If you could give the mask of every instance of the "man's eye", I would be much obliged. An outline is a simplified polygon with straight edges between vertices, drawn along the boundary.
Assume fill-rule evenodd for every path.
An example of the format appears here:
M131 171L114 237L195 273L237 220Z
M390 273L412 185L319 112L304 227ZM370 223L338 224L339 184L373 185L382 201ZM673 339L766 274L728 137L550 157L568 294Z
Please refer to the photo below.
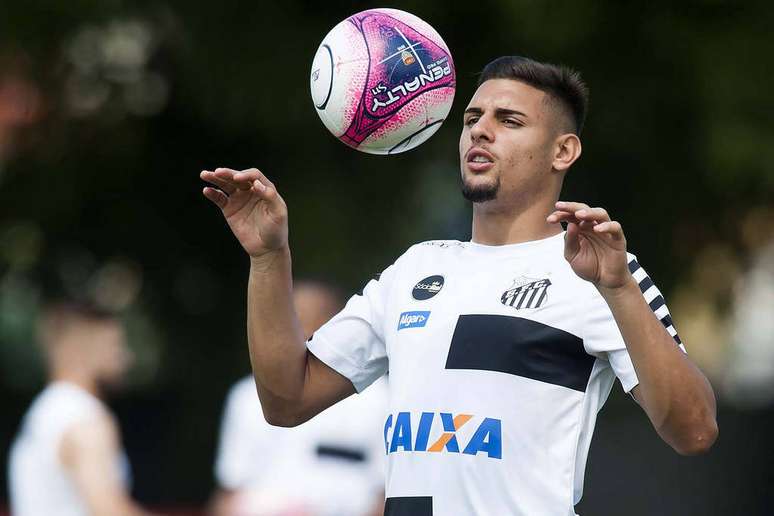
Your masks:
M504 122L502 122L506 125L517 126L522 126L523 124L518 121L519 120L511 119L504 119Z
M466 120L465 120L464 124L467 126L470 126L476 123L478 119L478 117L471 117Z

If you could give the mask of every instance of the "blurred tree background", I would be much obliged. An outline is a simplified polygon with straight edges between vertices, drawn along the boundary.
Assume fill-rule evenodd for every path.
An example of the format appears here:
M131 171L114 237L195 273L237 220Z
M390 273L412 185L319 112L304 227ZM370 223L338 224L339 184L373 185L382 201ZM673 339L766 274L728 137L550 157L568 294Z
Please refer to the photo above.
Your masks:
M437 238L469 238L470 208L458 193L457 142L464 108L473 91L477 72L496 55L519 54L580 69L591 89L591 108L584 135L584 155L568 176L565 197L605 206L624 226L630 247L666 293L679 330L691 354L710 375L720 398L720 442L707 457L678 458L655 435L643 413L616 389L600 419L591 453L581 514L610 515L769 514L773 495L765 478L773 461L774 387L774 168L766 153L774 140L773 3L711 0L684 3L591 1L558 2L481 0L459 5L439 0L393 2L389 6L413 12L433 25L450 46L457 69L458 90L450 118L429 142L401 156L379 157L353 152L326 133L307 92L311 60L325 33L348 14L379 5L348 1L242 2L79 0L64 2L6 0L0 8L0 385L0 458L3 462L22 413L44 381L33 325L41 300L56 290L94 298L124 313L138 361L127 389L112 398L133 468L136 497L152 506L202 507L212 489L212 463L223 398L229 385L250 369L243 326L247 260L212 205L201 196L200 169L260 167L277 185L289 206L295 275L328 278L353 293L415 241Z

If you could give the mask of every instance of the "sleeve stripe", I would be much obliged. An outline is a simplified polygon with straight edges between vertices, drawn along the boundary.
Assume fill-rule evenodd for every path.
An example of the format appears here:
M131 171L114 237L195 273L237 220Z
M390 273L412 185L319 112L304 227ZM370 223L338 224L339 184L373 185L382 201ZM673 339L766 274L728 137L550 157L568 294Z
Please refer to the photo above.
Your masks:
M669 334L683 351L686 351L675 327L671 316L667 307L663 296L651 279L640 265L636 259L632 258L628 263L628 267L631 274L638 283L639 288L650 307L662 324L667 330Z
M643 295L646 301L646 302L650 303L657 299L661 294L657 287L651 286L648 290L643 292Z
M660 308L665 305L665 301L662 295L659 295L651 301L649 303L650 308L655 312Z
M641 291L643 294L649 289L654 286L654 284L652 280L646 275L644 279L642 279L639 283L639 287Z
M632 272L632 276L638 283L638 284L648 277L644 269L642 268L638 268L633 274Z
M669 315L668 307L664 304L656 310L654 312L660 321L667 315Z

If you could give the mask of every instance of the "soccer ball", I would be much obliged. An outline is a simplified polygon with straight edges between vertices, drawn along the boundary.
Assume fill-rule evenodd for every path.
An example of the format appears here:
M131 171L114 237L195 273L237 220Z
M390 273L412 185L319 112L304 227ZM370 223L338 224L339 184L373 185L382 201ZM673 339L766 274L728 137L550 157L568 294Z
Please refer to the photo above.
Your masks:
M339 23L324 38L313 60L310 82L312 99L323 124L341 141L353 148L370 154L393 154L403 152L418 146L436 132L450 111L456 85L454 64L446 44L431 26L412 14L395 9L379 8L360 12Z

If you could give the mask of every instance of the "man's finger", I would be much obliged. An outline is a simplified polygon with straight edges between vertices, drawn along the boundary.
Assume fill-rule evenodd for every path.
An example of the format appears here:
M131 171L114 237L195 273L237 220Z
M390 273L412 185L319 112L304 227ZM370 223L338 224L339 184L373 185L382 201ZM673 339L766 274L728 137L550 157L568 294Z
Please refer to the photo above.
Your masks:
M222 210L224 209L228 202L228 198L225 193L215 188L210 187L206 187L202 190L205 197L214 203Z
M578 202L564 201L557 201L555 204L556 209L558 210L575 213L576 212L583 209L588 209L590 208L587 204Z
M592 220L598 222L603 222L611 220L608 213L604 208L596 207L598 208L583 208L575 212L576 217L582 220Z
M215 186L224 192L228 195L233 194L236 189L234 185L218 177L211 171L202 171L200 174L200 178L205 181Z
M573 213L565 211L558 210L553 212L548 216L546 220L551 223L556 223L564 221L571 222L578 222L578 220Z
M242 176L241 172L226 168L217 168L214 172L214 176L220 180L232 186L236 190L249 190L251 187L251 178L243 175Z
M235 179L242 181L248 181L254 184L257 180L263 185L267 187L277 188L275 186L259 169L253 168L245 170L241 171L235 174Z
M261 200L265 201L270 211L276 216L285 216L286 212L286 208L282 199L275 187L264 185L261 181L256 179L253 183L251 188L251 192L255 193Z
M613 240L619 241L624 239L624 236L621 224L616 221L606 221L608 222L603 222L597 225L593 228L593 231L600 234L606 234L611 236Z

